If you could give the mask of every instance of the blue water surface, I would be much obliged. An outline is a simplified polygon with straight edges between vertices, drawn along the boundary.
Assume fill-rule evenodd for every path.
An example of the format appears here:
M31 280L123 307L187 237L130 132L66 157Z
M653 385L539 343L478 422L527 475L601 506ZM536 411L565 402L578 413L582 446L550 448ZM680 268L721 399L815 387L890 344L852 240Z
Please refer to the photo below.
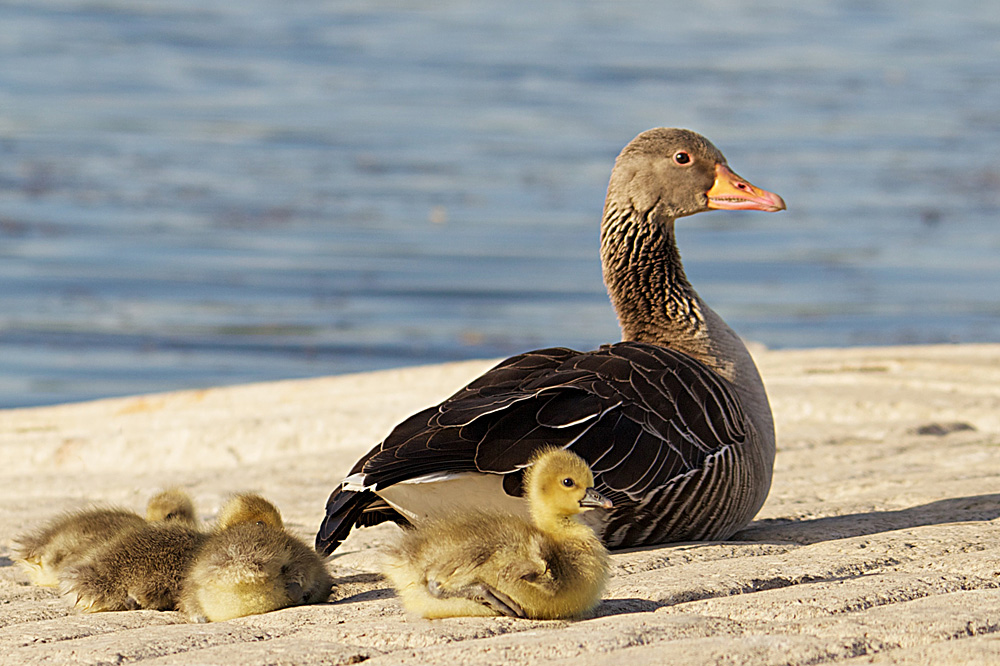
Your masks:
M719 212L681 220L678 232L686 270L704 298L744 336L774 348L1000 340L1000 15L992 1L716 1L704 3L470 0L337 2L328 0L26 0L0 2L0 406L36 405L98 397L507 355L543 345L591 347L617 339L617 326L602 284L596 248L603 196L614 156L637 132L659 125L687 126L711 137L742 176L785 197L790 210L778 214Z

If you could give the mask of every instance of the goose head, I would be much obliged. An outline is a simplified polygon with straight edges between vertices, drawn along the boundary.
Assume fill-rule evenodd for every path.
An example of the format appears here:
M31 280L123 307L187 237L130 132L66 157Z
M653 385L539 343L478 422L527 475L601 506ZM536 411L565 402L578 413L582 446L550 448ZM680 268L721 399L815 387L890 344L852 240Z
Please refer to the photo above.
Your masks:
M608 205L646 215L651 213L673 219L715 209L778 211L785 209L785 203L778 195L754 186L731 170L723 154L706 138L690 130L674 128L656 128L641 133L622 150L616 161L608 187Z

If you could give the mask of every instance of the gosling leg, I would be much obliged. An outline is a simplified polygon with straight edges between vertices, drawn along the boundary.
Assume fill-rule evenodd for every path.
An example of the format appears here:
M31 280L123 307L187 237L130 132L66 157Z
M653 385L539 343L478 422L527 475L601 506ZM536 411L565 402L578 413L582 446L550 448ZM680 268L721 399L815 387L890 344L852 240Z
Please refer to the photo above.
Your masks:
M427 584L428 592L433 596L439 598L449 598L460 597L470 599L486 606L503 616L525 618L526 614L521 606L507 595L481 582L469 585L454 591L445 590L436 580L429 580Z

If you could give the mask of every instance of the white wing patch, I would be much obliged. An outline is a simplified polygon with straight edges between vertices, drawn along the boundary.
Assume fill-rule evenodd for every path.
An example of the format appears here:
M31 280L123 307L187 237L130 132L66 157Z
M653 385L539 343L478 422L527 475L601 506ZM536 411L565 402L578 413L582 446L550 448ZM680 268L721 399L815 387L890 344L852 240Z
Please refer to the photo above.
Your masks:
M502 488L502 475L471 472L456 473L434 473L391 485L375 493L411 522L419 523L429 518L447 517L458 511L496 511L529 517L527 502L523 499L507 495Z
M341 483L343 490L354 492L362 492L371 489L366 483L366 475L362 473L346 476Z

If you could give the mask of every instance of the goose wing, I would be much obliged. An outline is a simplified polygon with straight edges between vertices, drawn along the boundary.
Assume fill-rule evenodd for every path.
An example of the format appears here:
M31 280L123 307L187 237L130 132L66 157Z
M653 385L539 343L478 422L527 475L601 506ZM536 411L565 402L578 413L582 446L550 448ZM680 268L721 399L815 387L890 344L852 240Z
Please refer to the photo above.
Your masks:
M597 482L636 501L671 478L700 467L711 453L746 439L746 423L740 404L729 383L681 352L649 344L625 342L583 353L561 348L529 352L503 362L436 407L422 411L403 422L351 472L364 474L365 485L377 490L391 484L435 472L474 471L507 474L521 469L541 446L568 447L590 463Z
M653 521L643 510L663 490L704 469L719 452L748 440L748 425L733 387L710 369L681 352L648 343L622 342L585 353L559 347L529 352L504 361L437 406L419 412L399 424L385 440L357 463L349 478L363 486L369 502L378 490L399 482L437 473L478 472L508 475L503 486L509 494L520 494L520 471L540 447L569 448L591 464L597 489L616 503L610 519L628 532L634 519ZM316 542L330 551L354 524L373 524L362 517L363 508L353 505L351 514L338 508L349 502L337 489L330 498L327 517ZM651 532L644 528L635 535Z

